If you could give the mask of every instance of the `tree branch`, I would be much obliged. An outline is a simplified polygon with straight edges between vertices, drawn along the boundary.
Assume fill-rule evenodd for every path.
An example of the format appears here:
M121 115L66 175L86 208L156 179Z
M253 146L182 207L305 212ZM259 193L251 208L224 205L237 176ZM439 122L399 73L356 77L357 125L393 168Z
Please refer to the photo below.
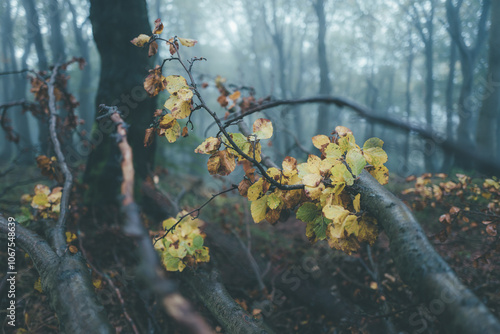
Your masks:
M315 97L292 100L279 100L264 104L250 109L243 114L226 121L224 127L234 124L251 114L283 105L289 105L313 103L325 103L334 104L339 107L346 107L352 110L365 119L395 128L408 132L414 132L424 139L431 140L433 144L439 146L443 149L468 158L475 162L477 167L481 172L494 175L500 174L500 162L481 154L475 150L471 150L457 144L452 139L445 139L437 132L428 130L425 126L411 124L400 120L394 117L379 115L369 108L351 100L346 98L334 96L319 96Z
M87 334L91 333L108 334L115 332L109 323L104 307L98 301L95 294L88 268L80 255L74 255L66 252L61 258L53 251L46 241L33 232L16 223L16 235L15 242L29 254L41 278L42 288L49 298L50 305L57 315L62 333L70 333ZM8 221L0 214L0 227L1 237L6 237L8 232Z
M380 223L389 237L391 252L402 279L411 286L417 295L422 297L423 301L428 302L431 310L439 310L434 313L451 333L500 333L500 323L469 289L462 284L453 271L434 249L430 243L418 222L404 203L383 187L364 170L360 177L350 189L354 193L361 193L361 206L368 210Z
M64 177L64 183L61 200L60 208L60 214L55 228L52 233L53 245L58 255L61 256L66 246L64 234L65 224L67 218L69 207L69 200L73 179L71 172L66 164L64 155L61 149L61 145L57 135L57 128L56 130L57 119L56 100L54 92L56 80L60 66L58 63L54 68L47 86L48 86L49 104L48 103L49 111L49 128L50 136L58 161L59 166L63 173Z
M188 301L178 293L175 284L167 279L151 240L148 233L142 224L138 207L134 201L133 196L134 174L132 150L127 140L127 132L125 124L120 115L116 107L108 107L101 105L101 110L106 110L109 112L105 116L109 116L113 122L117 125L117 133L119 137L118 145L122 155L122 161L121 163L123 178L121 189L122 200L121 205L125 218L125 223L123 229L124 233L132 238L136 241L137 245L136 249L139 256L140 268L138 268L138 275L141 282L154 296L159 298L166 312L189 333L198 334L207 334L212 333L212 331L201 316L196 313Z
M462 284L448 265L432 247L420 225L406 205L382 186L364 170L353 186L348 188L355 194L361 194L361 206L375 217L384 228L389 238L391 251L397 268L403 280L411 286L413 290L434 308L434 303L439 303L440 311L434 313L452 333L493 333L500 332L500 323L479 300L475 295ZM244 133L246 123L240 122L240 129ZM268 160L263 157L263 162Z

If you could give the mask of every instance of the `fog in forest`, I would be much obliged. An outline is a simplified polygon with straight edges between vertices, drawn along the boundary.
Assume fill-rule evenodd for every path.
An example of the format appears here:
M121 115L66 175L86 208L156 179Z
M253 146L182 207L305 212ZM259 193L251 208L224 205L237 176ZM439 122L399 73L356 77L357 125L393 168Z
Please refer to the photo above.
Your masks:
M391 172L403 177L425 171L447 171L454 167L470 167L470 160L453 151L454 146L474 152L482 151L489 160L498 156L499 127L498 106L498 64L488 62L489 43L495 43L495 34L489 39L490 22L489 7L482 1L351 1L343 0L321 1L148 1L149 23L160 17L165 25L164 35L196 39L198 44L182 53L183 58L203 57L208 60L196 64L193 71L199 84L209 84L202 92L209 104L224 116L225 110L217 104L218 92L213 82L218 75L225 78L228 84L252 89L242 92L257 99L292 100L317 96L331 96L345 98L360 105L382 121L365 117L351 110L330 104L296 104L268 110L255 116L271 119L276 128L272 143L264 150L279 160L290 154L304 160L314 149L310 138L317 134L330 134L338 124L350 128L361 142L373 136L382 138L390 158L388 164ZM83 71L73 68L68 71L70 89L80 103L76 113L86 123L78 127L88 137L96 110L95 99L101 67L89 18L89 3L72 1L5 0L1 6L2 72L48 68L53 63L75 56L86 58L87 65ZM180 163L194 171L199 163L196 156L178 154L193 149L207 136L216 134L209 116L200 113L193 116L197 124L191 136L173 145L162 142L158 151L160 161ZM44 138L39 129L39 122L30 115L11 109L8 113L14 127L21 135L18 147L2 139L1 154L4 161L15 158L17 149L26 149L36 155L44 147ZM31 99L25 74L1 77L0 102L5 103L14 100ZM405 130L384 122L385 117L403 123L410 127ZM169 56L167 47L160 48L154 64ZM166 66L167 74L180 74L180 68L172 62ZM159 104L168 97L168 92L160 93ZM425 130L431 137L421 136L418 130ZM491 108L485 105L492 99L496 101ZM452 149L443 147L443 143L451 144ZM116 103L110 96L109 105ZM105 29L122 29L118 26Z
M500 333L500 72L500 0L80 0L1 0L0 9L0 314L7 315L1 329L8 334L39 333L261 333Z

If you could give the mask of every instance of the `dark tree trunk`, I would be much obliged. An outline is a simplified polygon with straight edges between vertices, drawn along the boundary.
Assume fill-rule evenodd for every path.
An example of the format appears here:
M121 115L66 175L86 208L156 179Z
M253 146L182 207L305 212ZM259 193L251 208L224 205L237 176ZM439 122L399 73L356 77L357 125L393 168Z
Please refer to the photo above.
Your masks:
M324 7L324 0L316 0L313 4L318 20L318 47L317 52L318 60L318 64L320 72L320 84L319 95L326 96L330 94L332 90L329 75L328 59L326 53L326 21ZM327 121L332 116L328 116L329 106L325 104L321 104L318 108L318 117L316 134L330 134L333 130L333 125Z
M124 120L131 126L128 133L128 139L133 150L136 185L140 185L148 173L148 169L153 167L154 159L154 146L145 149L143 142L145 129L149 127L156 104L156 99L148 97L143 87L143 82L148 72L153 66L152 60L148 58L147 50L138 48L130 43L131 39L141 34L152 34L148 18L145 0L111 0L105 1L91 0L90 19L93 26L94 38L101 57L101 72L96 104L116 105L122 111ZM115 139L109 136L115 126L106 121L94 122L91 141L94 147L89 157L84 179L89 186L86 196L87 201L95 204L115 201L118 194L119 182L118 177L121 173L116 148ZM85 158L85 152L75 152L80 159Z
M33 38L38 59L38 70L46 70L48 67L48 63L46 54L40 29L39 20L39 16L35 5L34 0L23 0L23 5L25 9L28 28L29 37Z
M425 67L426 76L425 83L425 96L424 100L425 106L425 114L427 130L432 132L433 124L432 109L433 105L434 89L433 69L434 43L434 24L435 0L429 0L430 7L428 12L423 9L419 9L416 4L413 4L411 14L413 19L413 23L424 45ZM433 160L432 153L428 152L424 152L424 162L426 171L433 172Z
M413 65L415 56L413 50L413 35L412 30L413 29L409 28L408 33L408 61L406 71L405 100L406 98L406 121L408 124L411 116L412 99L411 90L411 82L413 71ZM410 139L411 134L408 131L405 135L405 138L403 152L403 163L399 172L402 175L406 175L410 173L409 165L409 161Z
M52 60L54 64L66 61L66 57L65 44L64 39L61 32L62 28L61 24L60 9L58 0L49 0L49 6L47 16L48 21L50 25L50 43L52 54Z
M82 71L78 92L78 100L80 104L79 108L80 116L86 123L86 127L89 131L94 118L94 109L91 100L91 68L89 47L87 42L84 37L82 27L77 25L77 14L71 0L66 0L66 2L72 15L72 24L74 33L75 41L81 56L87 61L87 64Z
M483 0L482 5L481 14L477 26L477 30L475 40L473 45L467 46L462 33L462 24L460 19L459 10L464 1L460 1L455 5L452 0L446 0L446 13L449 26L449 32L459 51L459 58L461 67L462 79L462 85L458 102L459 124L457 130L457 142L463 147L473 149L473 144L474 132L472 128L474 110L479 110L480 106L476 105L480 102L473 98L472 93L474 74L474 67L480 50L483 45L486 38L486 25L489 11L491 4L491 0ZM466 159L457 155L455 160L458 165L465 168L470 168L472 163L469 159Z
M11 71L18 71L19 69L16 59L14 42L13 27L13 23L11 15L11 0L6 0L2 22L2 34L1 38L2 42L2 57L5 65L4 69ZM4 83L4 100L16 101L25 98L26 80L26 73L5 76ZM21 148L31 145L30 132L26 114L23 114L20 107L15 107L10 110L9 114L14 129L20 136L20 143ZM30 159L26 154L21 160L26 161ZM30 43L25 47L30 47ZM21 61L27 59L23 57Z
M495 137L496 133L497 119L500 111L500 20L500 1L493 1L491 9L491 21L489 47L489 65L483 103L480 112L477 127L477 132L476 137L478 149L483 153L498 158L498 148L495 147L497 142Z
M451 41L450 47L449 70L446 87L445 99L446 111L446 138L449 140L453 140L453 121L454 105L453 100L454 86L454 81L456 70L457 52L457 48L454 42ZM444 152L445 155L442 170L447 171L451 167L453 156L450 152Z
M29 35L33 40L38 60L38 70L48 70L48 63L40 28L38 12L35 5L34 0L23 0L23 5L25 9ZM47 122L46 118L41 118L38 123L39 134L38 135L38 146L41 154L47 154L49 138Z

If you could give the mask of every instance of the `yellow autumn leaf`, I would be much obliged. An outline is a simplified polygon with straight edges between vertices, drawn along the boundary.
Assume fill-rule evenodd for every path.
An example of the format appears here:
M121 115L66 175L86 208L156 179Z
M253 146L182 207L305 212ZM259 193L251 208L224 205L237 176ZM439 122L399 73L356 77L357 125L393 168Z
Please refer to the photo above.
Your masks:
M248 200L253 201L257 200L267 192L268 188L268 186L266 186L267 182L265 182L263 178L261 178L251 186L249 188L247 194Z
M251 214L253 219L255 223L258 223L262 221L266 218L267 208L267 196L263 196L263 197L257 200L251 202Z
M159 126L163 131L165 136L170 143L172 143L176 141L179 137L180 136L181 128L179 124L175 118L170 114L166 114L161 118Z
M65 231L66 239L67 243L69 243L76 239L77 239L77 237L74 233L67 231L66 233Z
M234 101L238 100L241 96L241 92L239 91L235 91L235 92L228 96L228 98Z
M38 194L33 197L31 205L34 209L44 210L50 207L50 204L47 195L43 194Z
M196 148L194 152L196 153L207 154L212 154L220 148L221 142L220 138L210 137L206 139L205 140L205 141Z
M56 204L61 202L60 201L62 196L62 187L57 187L55 188L54 188L49 196L47 196L48 201L52 204Z
M330 142L330 138L325 135L317 135L312 138L313 145L322 152L323 152Z
M286 177L291 176L297 173L297 161L295 158L288 156L286 157L285 157L282 163L282 167L283 173Z
M297 166L298 173L300 177L303 177L308 174L320 174L320 171L321 159L317 156L310 154L306 163L303 163Z
M308 198L309 198L312 200L316 200L320 197L322 193L325 188L325 185L322 183L321 182L318 186L314 187L305 186L304 188L304 192Z
M270 209L274 210L278 208L282 202L281 198L275 193L273 193L267 196L267 205Z
M165 108L171 111L173 117L177 119L183 119L189 117L192 111L191 108L191 100L193 96L193 92L188 88L182 88L177 91L171 94L167 100L164 105Z
M48 196L51 192L49 187L45 185L41 184L37 184L34 189L35 195L38 195L43 194Z
M167 77L166 78L166 87L167 91L171 94L173 94L177 92L181 89L189 88L189 87L185 78L179 75L171 75Z
M346 135L340 138L339 137L338 144L339 146L343 153L344 153L352 149L357 148L359 149L359 147L360 146L356 145L354 136L350 133L347 133Z
M384 185L388 183L389 173L387 167L382 165L383 166L375 167L370 167L370 165L367 169L370 174L382 185Z
M344 153L340 147L340 146L334 143L329 143L325 149L325 156L328 158L338 159L342 158L343 153Z
M326 205L322 210L323 214L326 218L331 219L334 223L339 224L345 219L350 212L339 205Z
M259 118L254 122L253 127L253 133L259 140L262 139L268 139L272 137L273 133L273 128L272 123L269 119Z
M318 187L321 183L323 179L320 174L307 174L309 175L305 175L302 179L302 181L305 186L312 187Z
M343 137L349 134L351 134L352 136L353 132L350 129L344 126L338 126L335 128L335 132L341 137Z
M40 276L34 284L34 289L39 292L42 293L43 293L41 282L41 278Z
M102 286L102 280L98 279L94 279L92 282L94 287L97 289L100 289Z
M131 40L130 42L136 46L141 47L142 47L147 43L149 42L150 38L150 36L144 34L140 34L140 35Z
M189 39L183 38L178 37L179 42L184 46L189 47L193 47L198 41L193 39Z
M353 206L355 211L358 212L360 211L360 198L361 194L357 194L354 199L353 202Z
M352 175L348 170L346 166L342 163L336 165L330 170L331 174L330 178L333 184L345 183L347 185L352 185L354 181L354 179Z

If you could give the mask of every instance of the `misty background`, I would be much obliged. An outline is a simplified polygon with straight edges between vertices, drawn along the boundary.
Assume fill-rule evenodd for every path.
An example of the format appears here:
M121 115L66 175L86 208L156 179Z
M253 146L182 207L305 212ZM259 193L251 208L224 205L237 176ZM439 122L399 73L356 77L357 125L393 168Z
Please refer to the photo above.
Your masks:
M276 108L251 116L271 118L275 128L272 144L264 149L278 160L290 155L305 160L309 152L318 154L312 145L311 136L331 133L338 124L352 129L359 145L372 136L380 137L389 156L388 168L392 174L403 177L413 174L474 167L470 158L458 155L440 146L444 141L493 160L499 157L500 134L499 99L499 59L490 55L491 44L499 49L499 25L491 23L491 18L500 17L498 1L482 0L430 0L420 1L398 0L315 0L311 1L247 0L222 1L206 0L168 1L152 0L148 2L148 19L152 28L155 19L161 18L165 26L162 38L177 36L199 40L195 47L181 49L182 58L205 57L208 61L195 63L194 73L199 84L209 83L202 93L211 107L223 116L226 112L216 101L219 94L213 81L218 74L237 87L253 87L256 98L296 99L314 96L331 96L344 97L363 105L380 118L389 117L433 134L433 139L424 138L414 131L408 131L363 118L349 109L320 104L295 105ZM7 72L26 68L40 70L47 69L50 65L76 56L85 58L88 64L83 71L73 68L68 69L70 89L80 103L78 114L85 123L80 125L74 140L88 141L96 111L95 100L102 68L89 17L90 2L70 0L3 0L0 9L0 71ZM166 140L158 140L156 163L178 172L190 172L208 176L205 167L206 156L195 155L192 150L208 136L214 136L217 132L209 115L196 112L192 119L195 127L188 137L170 145ZM17 158L19 149L24 149L26 159L42 153L48 140L44 126L30 114L11 107L7 114L22 139L17 146L1 138L0 157L4 163ZM0 76L0 104L23 99L32 100L25 74ZM174 62L168 62L162 75L184 74ZM170 56L166 45L160 45L155 64ZM157 100L159 108L169 96L164 91ZM117 104L116 97L110 96L107 105ZM120 31L123 27L111 25L105 28ZM141 111L152 115L154 109ZM150 68L144 68L144 79ZM120 14L110 11L109 17Z

